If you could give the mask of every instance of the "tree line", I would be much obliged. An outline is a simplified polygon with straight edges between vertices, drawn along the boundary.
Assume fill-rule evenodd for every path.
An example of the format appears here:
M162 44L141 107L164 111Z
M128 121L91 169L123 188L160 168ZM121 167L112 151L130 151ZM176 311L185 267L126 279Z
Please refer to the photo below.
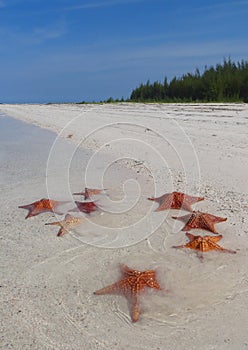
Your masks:
M197 68L194 73L189 73L185 74L180 77L174 77L169 83L166 77L163 82L156 81L152 83L148 80L145 84L140 84L140 86L133 90L128 101L137 102L244 102L248 103L248 61L234 62L229 59L224 59L223 64L218 64L214 67L206 67L202 73Z

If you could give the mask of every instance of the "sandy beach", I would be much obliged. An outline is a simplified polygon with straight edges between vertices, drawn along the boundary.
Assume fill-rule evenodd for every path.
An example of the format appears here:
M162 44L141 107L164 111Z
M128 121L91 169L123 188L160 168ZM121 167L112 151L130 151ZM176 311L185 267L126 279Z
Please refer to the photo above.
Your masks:
M248 269L247 259L248 249L248 140L247 136L248 104L52 104L0 105L1 167L0 181L2 201L1 220L1 324L0 349L158 349L179 350L188 349L215 350L248 349L247 323ZM187 243L182 222L172 219L172 215L185 215L186 211L172 210L153 212L159 205L146 199L174 191L179 191L206 198L192 207L228 219L216 225L219 234L223 235L219 245L238 253L205 252L203 261L199 260L195 251L187 249L177 250L171 247ZM108 189L95 198L100 210L90 215L77 213L83 220L81 225L62 237L57 237L57 226L45 226L45 223L61 220L64 216L46 213L24 220L27 212L17 207L44 198L70 201L62 210L64 214L75 207L74 201L83 199L71 193L80 191L85 187ZM155 269L163 291L149 290L140 296L141 314L138 323L132 323L128 302L124 297L111 295L97 296L93 292L116 281L120 276L120 262L139 270ZM202 235L209 233L196 228L192 233Z

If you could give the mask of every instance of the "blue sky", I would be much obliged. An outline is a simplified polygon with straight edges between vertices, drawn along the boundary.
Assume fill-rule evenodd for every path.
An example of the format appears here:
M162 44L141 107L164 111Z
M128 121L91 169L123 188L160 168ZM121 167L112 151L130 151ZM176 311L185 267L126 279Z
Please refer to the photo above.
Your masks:
M129 97L132 90L142 82L158 80L162 81L166 75L169 80L175 76L211 65L222 62L224 57L234 60L248 59L248 0L225 1L221 0L200 1L189 0L50 0L0 0L0 61L1 67L0 102L51 102L103 100L111 96L114 98Z

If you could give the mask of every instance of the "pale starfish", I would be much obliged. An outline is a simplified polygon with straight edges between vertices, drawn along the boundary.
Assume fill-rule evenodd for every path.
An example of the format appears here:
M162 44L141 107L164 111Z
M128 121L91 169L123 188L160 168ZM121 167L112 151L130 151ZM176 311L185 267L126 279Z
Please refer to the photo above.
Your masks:
M216 250L224 252L226 252L234 254L236 253L236 251L228 249L223 248L216 243L217 242L222 238L222 235L214 236L196 236L192 234L187 232L186 235L189 238L189 242L184 245L174 246L172 247L175 248L187 248L196 250L202 253L205 252L212 250ZM202 255L198 256L202 259L203 257Z
M161 196L156 198L152 197L147 199L155 201L159 203L159 207L154 211L160 211L168 209L183 209L192 212L192 210L191 205L197 202L204 200L204 197L198 197L192 196L179 192L174 192L170 193L167 193Z
M195 228L203 229L207 230L216 234L218 233L215 228L214 224L226 221L228 219L226 218L219 217L211 214L205 213L199 211L195 211L191 214L188 214L184 216L179 217L175 217L173 216L172 218L180 220L186 223L182 230L183 231L187 231L191 229L197 229Z
M96 211L97 207L97 206L94 201L87 202L83 202L75 201L76 207L68 211L71 212L76 212L80 211L88 214L92 212Z
M85 200L90 198L91 196L100 194L107 189L92 189L85 187L85 190L82 192L77 193L73 193L73 195L80 195L84 196L84 198Z
M152 270L140 271L131 269L127 266L123 264L120 265L122 274L122 278L120 280L113 284L103 288L93 293L98 295L109 294L122 294L128 299L131 304L131 314L133 322L138 321L140 314L140 309L138 299L138 297L143 290L147 287L156 289L161 290L160 286L156 279L156 271Z
M67 213L64 219L65 220L54 222L44 224L47 225L55 225L60 226L59 232L58 232L57 236L61 236L69 232L72 227L78 226L82 222L83 218L81 217L73 217L72 215L68 214Z
M23 205L18 207L21 208L26 209L29 211L26 217L24 218L26 219L30 217L35 216L41 213L48 212L53 212L59 215L63 214L61 212L57 210L57 207L70 202L66 201L57 201L43 198L43 199L40 200L27 205Z

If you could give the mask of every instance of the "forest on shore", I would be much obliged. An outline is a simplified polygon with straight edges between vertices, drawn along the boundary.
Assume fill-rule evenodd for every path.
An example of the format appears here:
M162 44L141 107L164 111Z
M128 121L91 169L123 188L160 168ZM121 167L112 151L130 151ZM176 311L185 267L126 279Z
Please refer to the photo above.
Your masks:
M197 68L194 73L189 73L185 74L180 77L174 77L169 83L165 76L163 83L156 81L152 83L148 80L145 84L141 84L131 92L131 95L128 101L137 102L244 102L248 103L248 61L234 62L229 59L224 59L223 64L218 64L214 67L206 67L202 73Z

